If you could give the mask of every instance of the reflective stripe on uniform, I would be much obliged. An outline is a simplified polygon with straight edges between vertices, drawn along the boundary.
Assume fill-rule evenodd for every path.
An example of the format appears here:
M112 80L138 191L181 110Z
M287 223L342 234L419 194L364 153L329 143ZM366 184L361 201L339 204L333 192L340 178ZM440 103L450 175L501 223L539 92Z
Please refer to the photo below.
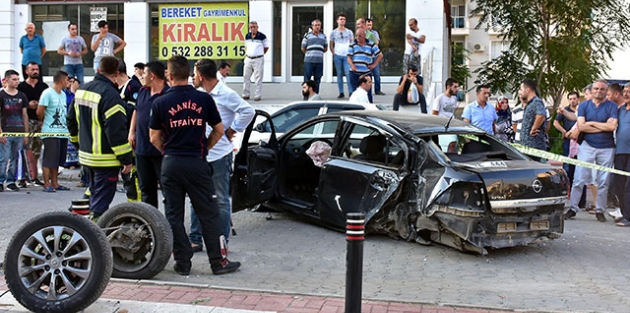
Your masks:
M105 117L105 119L109 119L112 116L118 112L120 112L124 115L126 116L126 112L122 105L118 104L117 104L113 106L104 113Z
M132 152L132 150L131 146L128 142L121 145L112 147L112 151L117 155L121 155Z
M86 152L79 150L79 160L82 165L97 167L116 167L123 166L117 158L115 154L103 154L97 155Z

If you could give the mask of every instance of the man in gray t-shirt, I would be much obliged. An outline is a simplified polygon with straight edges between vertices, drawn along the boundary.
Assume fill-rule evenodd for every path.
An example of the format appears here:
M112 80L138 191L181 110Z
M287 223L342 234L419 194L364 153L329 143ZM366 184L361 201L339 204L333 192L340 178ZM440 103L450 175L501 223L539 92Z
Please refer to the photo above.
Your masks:
M59 54L64 56L64 66L65 70L70 76L75 77L82 83L84 82L84 68L82 60L82 56L88 52L86 43L84 39L78 35L78 28L76 23L70 21L68 28L69 36L63 38L57 52Z
M108 22L103 20L98 23L99 30L99 34L95 34L92 39L91 44L91 50L94 51L94 62L93 67L96 73L100 65L99 64L100 60L105 56L113 56L117 53L121 51L126 46L126 42L114 34L109 33L108 28Z

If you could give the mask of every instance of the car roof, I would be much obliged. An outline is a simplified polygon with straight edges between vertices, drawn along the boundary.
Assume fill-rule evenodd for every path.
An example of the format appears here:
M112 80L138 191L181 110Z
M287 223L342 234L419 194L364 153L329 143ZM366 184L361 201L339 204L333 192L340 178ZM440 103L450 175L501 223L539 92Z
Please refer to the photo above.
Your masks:
M427 114L392 111L348 111L336 113L337 115L352 116L359 118L372 120L374 122L382 124L393 124L399 127L416 134L427 133L474 133L479 134L484 133L484 131L466 122L453 118L449 123L449 119L445 117ZM449 125L448 130L444 129L447 122Z
M359 103L346 101L334 100L317 100L313 101L297 101L291 102L277 112L283 112L291 109L295 109L297 107L320 107L343 106L358 106L362 107L367 110L375 110L379 109L377 105L370 103Z

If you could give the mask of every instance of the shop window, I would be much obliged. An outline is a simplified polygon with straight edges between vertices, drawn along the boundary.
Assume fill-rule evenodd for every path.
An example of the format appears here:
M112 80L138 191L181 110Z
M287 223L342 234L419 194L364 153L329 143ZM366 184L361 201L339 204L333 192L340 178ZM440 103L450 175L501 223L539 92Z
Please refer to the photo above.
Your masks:
M93 64L94 54L90 48L92 36L97 33L90 32L90 7L103 7L107 8L107 19L110 33L115 34L124 40L124 13L123 4L108 4L88 5L66 4L56 4L54 5L33 5L31 20L35 25L38 33L42 35L46 41L46 37L63 37L68 36L67 27L50 28L44 23L59 22L73 22L77 23L79 30L79 36L83 37L88 47L88 53L82 57L83 63L85 70L85 76L94 76ZM42 60L42 76L52 76L59 70L63 69L64 58L56 52L61 43L60 39L59 42L47 43L46 47L47 51ZM44 28L57 32L54 34L47 34L43 32ZM123 59L124 49L115 56Z
M407 21L405 15L405 0L391 0L387 1L365 0L335 0L333 9L335 21L338 13L344 13L347 17L346 27L355 32L356 20L361 17L366 18L370 17L373 21L373 27L380 35L380 42L379 47L384 56L381 62L381 76L399 76L402 72L402 63L405 46L405 39L404 34L407 28ZM328 36L330 31L325 34ZM336 29L336 22L334 26Z

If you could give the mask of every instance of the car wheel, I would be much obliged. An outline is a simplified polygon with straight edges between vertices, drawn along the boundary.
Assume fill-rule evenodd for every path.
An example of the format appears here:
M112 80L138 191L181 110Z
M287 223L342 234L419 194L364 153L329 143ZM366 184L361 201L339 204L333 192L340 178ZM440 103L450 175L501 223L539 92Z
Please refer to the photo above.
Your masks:
M104 231L109 241L113 254L113 277L136 279L148 279L162 271L170 259L173 242L172 231L165 216L156 208L146 203L133 202L119 204L109 209L100 217L98 224Z
M17 301L28 310L35 312L75 312L83 310L98 299L108 284L112 270L112 255L107 239L98 226L82 216L65 212L50 212L33 218L21 227L12 238L5 255L4 270L7 286Z

